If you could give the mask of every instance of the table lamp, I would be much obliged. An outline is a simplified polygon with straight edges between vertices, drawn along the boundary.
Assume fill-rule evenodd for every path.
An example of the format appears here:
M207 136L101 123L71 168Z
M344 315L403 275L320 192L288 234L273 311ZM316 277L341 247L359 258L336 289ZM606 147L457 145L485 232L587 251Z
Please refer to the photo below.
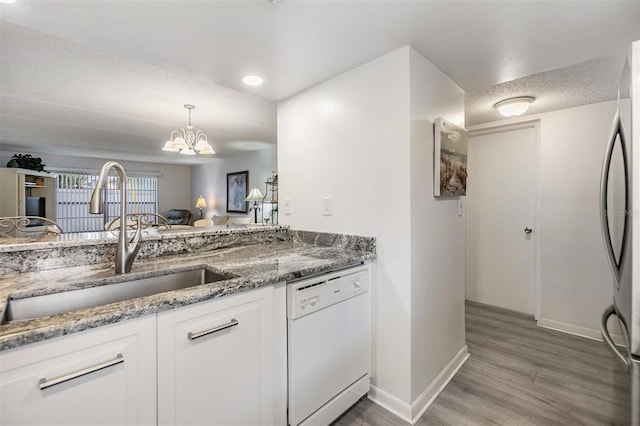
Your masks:
M260 208L257 203L262 201L264 197L257 186L254 186L245 200L249 202L253 202L253 206L251 207L254 211L254 223L258 224L257 223L257 213Z
M199 209L200 215L200 219L203 219L203 209L208 206L207 205L205 200L203 196L201 194L198 199L195 207Z

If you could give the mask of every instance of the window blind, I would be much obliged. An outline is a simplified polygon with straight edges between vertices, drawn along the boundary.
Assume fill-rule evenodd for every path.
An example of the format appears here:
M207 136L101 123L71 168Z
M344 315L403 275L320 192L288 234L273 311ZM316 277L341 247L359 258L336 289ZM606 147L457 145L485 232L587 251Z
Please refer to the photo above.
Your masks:
M108 176L105 184L104 211L103 215L94 215L89 213L89 201L98 179L98 174L58 171L57 198L57 221L65 232L87 232L104 230L105 224L118 217L120 206L120 192L118 188L118 178L114 176ZM157 176L132 176L127 178L127 213L158 213L158 182Z

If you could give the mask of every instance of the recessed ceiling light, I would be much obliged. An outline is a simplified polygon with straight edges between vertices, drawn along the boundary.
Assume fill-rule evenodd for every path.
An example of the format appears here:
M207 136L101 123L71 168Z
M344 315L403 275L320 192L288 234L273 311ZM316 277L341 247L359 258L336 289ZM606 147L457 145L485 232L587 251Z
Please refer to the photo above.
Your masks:
M494 107L499 111L501 115L512 118L517 117L525 113L528 109L531 104L535 99L534 97L526 96L522 97L517 97L506 99L495 104Z
M12 4L16 2L16 0L0 0L0 4Z
M255 75L248 75L243 77L243 82L248 85L253 86L257 86L261 85L264 81L262 77Z

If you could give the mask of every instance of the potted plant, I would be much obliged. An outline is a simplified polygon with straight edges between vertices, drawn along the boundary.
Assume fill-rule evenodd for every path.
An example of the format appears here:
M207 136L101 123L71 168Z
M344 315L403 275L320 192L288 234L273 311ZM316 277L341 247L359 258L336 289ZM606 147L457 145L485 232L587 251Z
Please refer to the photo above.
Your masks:
M40 172L44 171L45 164L43 164L41 158L34 157L29 154L14 154L11 159L7 164L7 168L20 168L38 171Z

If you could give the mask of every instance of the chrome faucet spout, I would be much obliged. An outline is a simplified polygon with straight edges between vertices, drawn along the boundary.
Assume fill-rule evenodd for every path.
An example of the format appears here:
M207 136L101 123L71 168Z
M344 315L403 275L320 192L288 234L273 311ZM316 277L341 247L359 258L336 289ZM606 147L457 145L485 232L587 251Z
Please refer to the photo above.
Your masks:
M142 228L142 221L136 218L136 230L130 241L127 237L127 216L126 212L127 204L127 178L124 168L117 162L110 161L104 164L99 175L97 184L92 193L89 208L90 213L95 214L99 214L103 213L104 209L103 189L105 180L111 169L113 169L117 172L119 179L120 203L120 212L119 216L120 224L120 229L115 259L115 274L121 274L130 272L135 257L140 247Z

